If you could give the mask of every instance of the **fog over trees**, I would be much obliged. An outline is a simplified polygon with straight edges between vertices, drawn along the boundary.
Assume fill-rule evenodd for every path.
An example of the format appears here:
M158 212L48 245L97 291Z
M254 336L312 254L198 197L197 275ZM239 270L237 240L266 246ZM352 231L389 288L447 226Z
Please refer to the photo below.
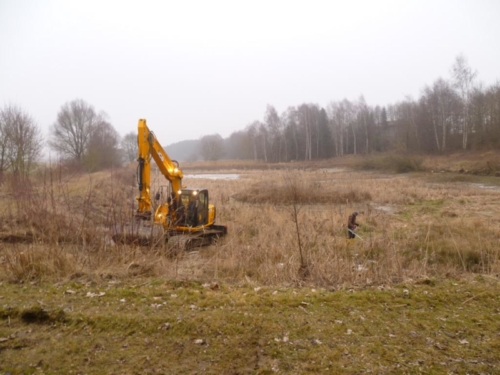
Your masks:
M137 133L135 132L132 132L128 133L122 138L121 143L121 147L123 151L124 157L126 162L132 162L137 159L138 154L138 150Z
M280 113L273 105L268 104L261 119L257 119L224 139L218 134L205 135L196 140L188 140L169 145L163 144L174 159L192 161L199 159L214 161L222 159L241 159L258 160L271 163L297 161L302 160L307 161L378 152L395 151L437 154L461 150L491 149L500 147L500 81L486 87L477 80L477 72L470 67L465 57L459 54L451 67L448 78L439 78L423 87L418 98L405 97L400 101L383 107L370 105L362 95L353 100L345 99L332 100L324 106L314 103L304 103L294 106L290 106ZM137 156L137 143L136 132L131 132L121 138L105 113L96 111L92 105L81 99L76 99L62 105L50 130L48 144L65 163L77 166L89 171L95 171L134 161ZM43 137L38 126L28 113L18 107L11 105L0 110L0 178L5 171L11 171L19 175L27 175L42 153Z
M225 141L225 159L251 159L269 162L285 162L295 160L314 160L347 155L389 151L401 151L431 153L441 153L459 150L494 148L500 146L500 83L485 87L476 80L477 74L468 64L466 58L460 54L451 67L449 79L439 78L429 85L424 86L419 98L406 97L399 102L382 107L369 105L362 96L354 100L332 100L324 107L314 103L306 103L289 107L279 115L273 105L268 105L261 120L252 121L245 129L232 133Z
M209 135L205 136L200 139L200 153L204 160L216 161L222 158L224 154L224 142L222 138L218 133L213 135Z

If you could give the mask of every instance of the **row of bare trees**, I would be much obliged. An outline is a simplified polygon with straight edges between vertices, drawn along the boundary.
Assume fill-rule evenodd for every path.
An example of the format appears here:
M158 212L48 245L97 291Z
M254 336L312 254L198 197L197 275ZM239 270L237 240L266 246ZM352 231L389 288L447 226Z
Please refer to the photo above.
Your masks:
M243 130L234 132L226 140L217 134L208 135L200 139L198 152L205 160L232 159L252 159L270 162L286 162L296 160L311 160L378 151L401 150L423 152L444 152L461 149L493 148L500 145L500 82L486 88L477 82L477 73L472 70L464 56L458 56L451 69L451 77L447 80L439 77L432 85L425 86L417 101L407 96L403 101L384 107L368 105L363 96L353 101L345 99L328 103L325 108L313 103L304 103L298 106L288 108L281 114L271 105L267 106L263 119L254 121ZM122 140L105 113L96 111L94 107L82 100L74 100L62 106L51 129L48 144L66 162L94 171L120 164L124 160L133 161L137 154L136 133L128 133ZM40 130L32 118L18 107L8 106L0 111L0 176L9 169L18 174L26 175L42 153L43 139Z
M500 82L486 88L476 81L477 73L472 70L463 56L458 56L451 70L451 77L448 81L440 77L431 85L425 86L418 101L410 98L388 107L389 118L398 131L400 147L410 150L441 153L454 150L458 150L494 148L500 146Z
M326 111L315 104L303 104L298 107L290 107L279 116L274 106L268 105L264 117L264 121L253 121L245 130L233 133L226 141L226 156L230 159L248 159L263 160L267 162L282 162L294 160L308 160L328 158L334 156L332 144L332 136Z
M273 106L268 105L264 117L264 121L256 121L250 124L245 130L234 133L226 140L226 147L229 158L240 158L262 160L269 162L283 162L295 160L311 160L324 159L351 153L368 152L375 150L381 151L383 147L383 134L378 130L387 128L387 117L385 109L378 107L372 108L367 105L362 96L357 101L352 102L345 99L337 102L330 102L325 110L318 105L304 103L297 107L290 107L279 116Z
M125 147L130 137L122 140L104 112L97 112L93 106L79 99L64 104L58 113L56 120L51 127L47 145L58 154L64 163L90 171L96 171L121 164L125 154ZM42 155L45 142L39 127L30 115L18 106L9 105L0 110L0 183L6 172L10 172L14 175L22 178L27 177L35 164ZM135 146L135 158L137 146L136 136L133 135Z
M420 96L416 101L409 97L402 101L386 107L369 106L362 95L355 101L346 100L332 101L323 108L316 104L302 104L296 107L290 107L279 116L274 106L268 105L262 121L254 121L243 130L234 133L225 140L226 158L231 159L253 159L274 162L321 159L349 154L370 153L374 151L385 151L398 150L422 152L439 153L455 150L490 148L500 145L500 83L485 88L476 81L477 73L470 68L464 56L458 56L452 66L450 79L439 78L432 85L424 87Z

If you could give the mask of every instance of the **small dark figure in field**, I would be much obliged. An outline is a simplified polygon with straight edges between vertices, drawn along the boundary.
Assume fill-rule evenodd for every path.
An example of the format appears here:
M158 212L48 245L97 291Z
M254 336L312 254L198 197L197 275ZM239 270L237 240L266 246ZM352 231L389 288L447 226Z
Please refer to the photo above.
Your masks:
M354 232L359 225L356 220L358 213L359 212L355 212L351 214L348 219L348 237L349 239L353 239L355 238L355 234Z

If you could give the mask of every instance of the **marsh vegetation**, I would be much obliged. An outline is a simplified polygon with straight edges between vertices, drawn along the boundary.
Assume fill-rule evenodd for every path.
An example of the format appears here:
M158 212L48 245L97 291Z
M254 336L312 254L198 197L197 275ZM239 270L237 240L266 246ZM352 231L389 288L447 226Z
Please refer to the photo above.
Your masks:
M355 164L370 170L353 170L345 166L321 165L317 168L299 164L277 165L276 169L228 169L237 179L215 180L212 172L205 180L196 164L184 180L185 185L209 188L211 202L217 206L218 222L229 225L229 235L213 246L173 257L166 256L164 246L142 247L117 244L110 239L106 229L114 224L128 222L133 215L136 195L134 170L129 168L86 175L70 175L59 169L44 169L29 183L16 183L15 179L2 186L2 224L0 231L3 278L9 281L51 280L86 275L90 278L148 275L170 279L237 282L248 280L265 285L295 285L305 283L319 286L356 285L378 285L425 278L454 277L471 273L497 275L500 267L498 250L500 207L496 178L459 174L422 172L410 174L396 174L385 172L391 159L396 167L401 165L401 159L386 157L380 172L361 158ZM347 242L345 222L352 211L360 212L359 240ZM297 274L302 251L309 270L306 279ZM419 170L424 169L422 160L418 160ZM157 176L155 185L164 184Z
M72 174L60 168L42 169L28 183L9 179L2 185L0 241L0 350L4 359L0 371L15 373L228 373L359 373L478 372L491 373L498 371L498 299L500 200L497 177L459 173L446 158L419 161L419 173L395 173L401 159L386 157L367 166L364 158L342 159L342 163L296 163L269 165L242 162L186 165L185 185L208 188L218 213L217 221L228 225L229 234L212 246L173 256L164 245L145 247L118 244L110 239L108 227L130 221L135 209L136 184L133 167L91 174ZM345 224L351 211L359 211L359 238L348 242ZM239 176L231 179L215 179L218 174ZM153 178L154 187L165 183L158 177Z

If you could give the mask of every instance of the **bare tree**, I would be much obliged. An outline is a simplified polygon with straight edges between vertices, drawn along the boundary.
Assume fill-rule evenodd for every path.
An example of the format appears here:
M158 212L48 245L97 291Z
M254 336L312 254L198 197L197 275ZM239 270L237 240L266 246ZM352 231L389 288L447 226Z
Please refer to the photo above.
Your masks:
M1 155L0 166L0 173L10 167L15 174L26 177L31 169L35 161L40 157L43 146L43 138L40 130L30 115L25 112L20 108L15 106L8 106L0 112L0 133L2 136L0 143L0 151Z
M327 107L328 110L334 136L336 140L336 152L337 156L342 156L349 153L349 140L348 127L351 126L354 143L354 147L353 152L356 153L356 144L355 113L356 115L355 107L351 102L344 98L341 102L330 102Z
M98 125L94 127L89 140L83 161L87 170L95 171L116 166L121 164L121 157L119 148L120 140L119 134L109 122L102 120ZM104 119L104 114L100 116Z
M300 230L301 226L300 221L300 212L302 207L301 203L302 201L301 197L305 189L303 185L303 179L294 172L284 174L284 181L288 198L290 202L290 206L292 221L294 222L297 239L298 253L299 251L300 266L298 272L301 279L306 279L310 274L309 265L305 256L301 238L301 234Z
M334 151L332 134L329 125L328 117L326 112L324 108L321 108L318 113L318 126L317 131L318 137L317 152L318 158L329 158L333 156L333 151Z
M252 145L254 160L258 160L257 146L258 130L259 123L255 120L254 122L246 127L246 131L249 139Z
M472 70L468 64L467 59L462 55L457 56L454 64L452 67L452 74L454 85L458 91L463 103L462 126L462 148L465 150L468 144L468 136L470 132L470 118L471 98L473 91L474 81L477 75L477 72Z
M294 107L289 107L280 115L280 122L283 128L282 129L285 146L285 161L298 160L298 151L299 149L297 135L297 127L296 120L297 112Z
M358 100L357 106L357 113L359 126L364 130L365 140L365 153L368 154L370 150L369 137L369 124L370 110L367 104L363 95L361 95Z
M333 134L334 140L335 151L335 155L340 157L343 156L343 123L341 120L341 116L340 112L341 110L339 102L330 101L327 106L328 117L332 134Z
M252 148L252 142L249 135L246 131L236 131L231 134L228 138L224 139L224 144L225 158L230 160L241 159L251 159L253 151Z
M282 153L283 137L282 129L279 116L275 108L268 104L266 110L264 118L264 122L268 130L270 140L271 150L271 157L272 161L276 162L280 162Z
M80 162L82 162L94 129L104 121L102 115L96 113L95 108L81 99L77 99L63 105L58 113L56 122L52 125L49 144L51 148L65 156Z
M410 148L410 140L413 139L416 141L416 147L419 152L421 150L420 137L419 130L416 119L416 110L417 104L408 94L405 101L396 105L391 107L394 116L394 112L401 112L399 117L403 119L409 130L407 138L406 149L409 150ZM413 131L413 135L409 135Z
M268 131L264 123L258 122L258 135L261 141L261 143L264 159L267 164L268 161L268 156L267 152L268 144Z
M133 132L130 132L123 137L121 141L121 147L124 153L125 159L128 162L132 162L137 158L138 154L138 148L137 133Z
M487 104L487 108L484 115L486 123L485 126L490 144L498 146L500 143L500 82L497 82L496 84L488 88L485 93L485 100Z
M12 158L11 155L12 150L11 141L7 134L8 134L7 127L7 117L6 115L7 109L3 109L0 113L0 183L3 178L3 173L9 169Z
M297 111L299 123L301 128L304 129L304 146L305 144L304 160L312 160L312 124L310 110L308 104L303 104L298 107Z
M218 134L214 134L212 135L208 135L201 138L200 143L200 148L201 148L200 152L205 161L206 160L215 161L221 159L224 154L224 141L222 137Z
M454 123L454 114L457 103L457 96L450 86L448 82L440 78L435 81L432 87L426 87L421 100L428 106L432 122L434 133L434 137L438 151L442 153L445 151L447 144L447 136Z

